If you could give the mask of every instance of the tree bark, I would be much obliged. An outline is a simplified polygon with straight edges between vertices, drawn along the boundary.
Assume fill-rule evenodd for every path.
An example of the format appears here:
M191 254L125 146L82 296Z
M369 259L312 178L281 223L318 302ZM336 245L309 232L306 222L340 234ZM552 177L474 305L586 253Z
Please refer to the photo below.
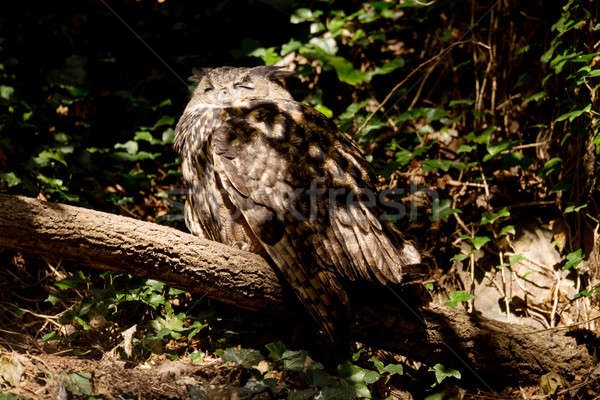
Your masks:
M0 247L46 257L72 260L99 269L124 272L161 281L173 286L246 309L277 315L293 310L294 299L268 263L259 256L218 243L198 238L172 228L121 216L62 204L44 202L29 198L0 194ZM374 347L387 349L428 364L439 363L456 368L482 384L504 382L536 383L542 374L553 371L565 377L588 376L598 362L593 349L598 345L592 332L556 330L530 332L525 327L491 320L439 305L428 305L416 308L413 296L391 288L386 296L380 287L376 296L364 295L364 301L353 302L357 335L360 341Z

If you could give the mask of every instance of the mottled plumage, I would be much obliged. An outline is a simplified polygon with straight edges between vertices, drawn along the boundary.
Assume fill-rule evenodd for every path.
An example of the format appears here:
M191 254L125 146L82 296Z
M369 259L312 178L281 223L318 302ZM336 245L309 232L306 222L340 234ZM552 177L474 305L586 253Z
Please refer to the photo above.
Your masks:
M368 280L383 283L399 283L402 278L402 266L420 262L418 252L380 219L380 213L368 191L374 189L374 176L360 149L327 118L310 107L295 101L278 81L284 74L280 69L272 67L242 68L224 67L200 72L195 78L199 83L176 128L175 147L182 156L184 178L191 190L186 204L185 215L187 225L191 232L202 237L232 245L241 243L250 251L263 255L277 267L312 316L332 339L346 334L335 329L347 329L349 303L343 280Z

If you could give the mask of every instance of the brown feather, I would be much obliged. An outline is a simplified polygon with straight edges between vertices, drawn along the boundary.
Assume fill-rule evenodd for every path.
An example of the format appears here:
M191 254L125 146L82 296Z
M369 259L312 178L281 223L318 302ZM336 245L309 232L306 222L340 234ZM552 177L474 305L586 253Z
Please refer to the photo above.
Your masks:
M270 81L282 77L280 69L258 68L250 70L230 68L217 71L203 72L199 86L177 126L175 146L182 156L184 177L192 192L186 206L186 222L192 233L230 244L240 241L250 242L254 251L263 253L276 265L309 312L332 340L347 331L350 305L342 280L368 280L382 283L402 281L402 266L419 261L418 253L395 232L379 221L379 211L361 189L373 190L374 174L359 148L328 119L308 106L293 101L281 87ZM240 78L270 87L270 96L279 96L272 100L268 97L234 99L230 104L209 104L201 90L205 77L217 88L220 79L225 82ZM339 190L340 198L330 198L327 189ZM305 189L325 190L313 198ZM355 200L348 208L345 199L351 193Z

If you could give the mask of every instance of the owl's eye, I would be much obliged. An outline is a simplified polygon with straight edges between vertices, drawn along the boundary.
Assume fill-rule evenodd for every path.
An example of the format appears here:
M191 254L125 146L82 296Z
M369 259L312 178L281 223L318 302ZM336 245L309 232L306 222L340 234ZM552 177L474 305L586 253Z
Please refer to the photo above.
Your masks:
M214 88L213 86L208 86L204 89L204 93L207 93L215 89Z
M241 81L243 82L235 83L234 86L235 88L252 89L256 88L255 87L254 83L250 81Z

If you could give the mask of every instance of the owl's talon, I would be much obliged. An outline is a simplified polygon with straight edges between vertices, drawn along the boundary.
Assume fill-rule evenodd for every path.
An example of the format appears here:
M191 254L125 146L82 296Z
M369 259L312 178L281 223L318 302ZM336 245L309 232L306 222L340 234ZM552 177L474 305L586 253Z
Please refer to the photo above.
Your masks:
M242 241L237 241L232 244L232 247L235 247L241 250L248 251L249 251L249 246L246 242Z

